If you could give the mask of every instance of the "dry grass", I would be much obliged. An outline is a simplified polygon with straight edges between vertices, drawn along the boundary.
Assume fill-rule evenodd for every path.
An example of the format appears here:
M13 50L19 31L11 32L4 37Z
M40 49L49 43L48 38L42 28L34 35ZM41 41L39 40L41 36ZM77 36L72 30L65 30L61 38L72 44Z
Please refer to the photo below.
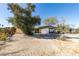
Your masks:
M25 36L20 34L21 35L17 34L15 35L13 36L15 37L11 37L16 40L13 42L9 42L6 44L6 48L5 46L4 48L0 50L0 55L12 55L17 56L15 55L20 56L69 56L78 55L79 57L79 43L77 42L66 41L58 40L50 40L40 39L42 40L35 38L26 36L25 38Z

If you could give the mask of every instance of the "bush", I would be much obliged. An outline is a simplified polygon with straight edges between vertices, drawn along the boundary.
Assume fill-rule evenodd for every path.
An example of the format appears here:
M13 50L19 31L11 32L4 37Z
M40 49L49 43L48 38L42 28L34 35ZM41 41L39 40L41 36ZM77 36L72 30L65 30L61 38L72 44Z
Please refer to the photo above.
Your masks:
M60 35L57 39L59 40L66 41L66 39L64 35Z
M7 37L8 36L4 33L0 33L0 41L6 41Z
M16 30L13 26L12 28L7 28L3 31L10 37L15 34Z
M0 33L0 41L6 41L8 37L10 37L15 34L16 29L14 27L10 28L9 27L7 28L1 28Z

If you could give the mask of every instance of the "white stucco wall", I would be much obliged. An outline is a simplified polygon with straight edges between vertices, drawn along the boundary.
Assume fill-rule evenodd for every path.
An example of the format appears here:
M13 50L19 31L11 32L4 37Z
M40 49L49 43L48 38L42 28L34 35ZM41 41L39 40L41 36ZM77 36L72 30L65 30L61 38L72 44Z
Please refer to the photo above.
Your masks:
M41 33L44 34L45 34L49 33L49 29L47 28L43 28L45 29L41 29Z

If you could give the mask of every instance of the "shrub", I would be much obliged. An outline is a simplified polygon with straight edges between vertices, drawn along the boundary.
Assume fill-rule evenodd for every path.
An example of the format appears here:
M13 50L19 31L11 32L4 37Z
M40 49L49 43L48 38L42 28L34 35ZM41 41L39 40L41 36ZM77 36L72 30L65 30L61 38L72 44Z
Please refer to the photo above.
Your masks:
M7 37L8 36L4 33L0 33L0 41L6 41Z
M64 35L60 35L57 39L59 40L66 41L66 39Z
M5 33L9 36L11 36L15 34L16 30L13 26L12 28L7 28L5 29Z
M7 28L1 28L0 33L0 41L6 41L8 37L10 37L15 34L16 29L14 27L10 28L9 27Z

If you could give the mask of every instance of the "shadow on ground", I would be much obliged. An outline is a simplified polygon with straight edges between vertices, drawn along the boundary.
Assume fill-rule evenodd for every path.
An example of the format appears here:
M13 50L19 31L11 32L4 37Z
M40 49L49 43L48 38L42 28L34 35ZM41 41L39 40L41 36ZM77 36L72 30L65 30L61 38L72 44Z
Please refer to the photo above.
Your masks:
M18 53L25 50L28 50L29 48L25 49L19 50L12 52L11 52L0 54L0 56L2 56L13 55L15 54L15 56L17 52Z
M55 39L59 37L60 35L61 34L56 34L52 33L54 34L35 34L31 37L34 37L40 39Z
M73 39L71 38L75 39L79 39L79 37L66 37L64 38Z

